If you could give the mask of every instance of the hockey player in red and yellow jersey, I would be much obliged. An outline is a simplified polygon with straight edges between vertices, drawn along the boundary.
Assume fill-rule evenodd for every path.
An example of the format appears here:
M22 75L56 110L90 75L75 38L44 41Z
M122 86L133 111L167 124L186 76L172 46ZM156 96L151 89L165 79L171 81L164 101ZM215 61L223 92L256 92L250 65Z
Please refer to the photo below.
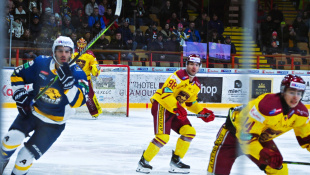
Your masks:
M156 155L159 151L169 140L171 129L180 135L177 142L175 151L172 152L172 156L170 164L171 168L169 172L174 173L189 173L190 166L181 162L181 158L183 158L187 151L193 138L196 136L196 132L187 117L187 112L185 107L190 111L197 114L210 114L208 118L201 118L206 122L213 121L215 116L212 111L202 107L201 105L197 103L197 97L200 90L200 84L197 77L195 76L199 69L201 62L199 55L192 54L188 58L185 70L179 70L170 75L168 79L165 82L162 88L157 90L155 94L151 97L152 107L151 111L154 119L154 125L155 137L144 152L138 164L137 172L149 173L152 167L149 163Z
M89 90L88 99L86 103L88 109L93 118L97 118L102 112L102 110L97 99L95 94L93 90L93 85L91 79L91 75L95 76L96 78L100 73L100 68L93 52L89 50L88 50L83 54L82 54L76 62L82 69L85 73L86 74L89 85ZM87 42L84 38L80 38L77 42L77 46L79 51L86 47L87 43ZM75 52L74 57L78 55L78 52Z
M306 87L305 82L300 76L289 74L284 77L281 83L281 88L280 93L266 93L251 101L242 109L239 107L230 110L226 121L220 129L218 133L216 141L210 156L208 171L208 175L215 174L228 175L235 160L239 156L245 154L262 170L267 174L272 175L288 175L288 169L287 164L283 163L283 158L273 139L287 132L293 128L297 139L297 140L302 148L306 148L310 152L310 127L308 110L301 102L302 97ZM238 153L238 148L241 148L241 153Z

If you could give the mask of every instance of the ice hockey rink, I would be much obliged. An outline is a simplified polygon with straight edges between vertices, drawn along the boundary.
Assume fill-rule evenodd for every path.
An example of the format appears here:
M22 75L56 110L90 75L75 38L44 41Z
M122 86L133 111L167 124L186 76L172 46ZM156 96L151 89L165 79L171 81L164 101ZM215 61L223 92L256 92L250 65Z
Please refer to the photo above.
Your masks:
M141 156L143 151L154 137L152 117L149 109L141 109L137 110L131 110L128 118L124 116L101 116L97 119L92 119L90 115L86 113L77 115L71 118L67 123L66 128L60 137L48 151L39 160L35 161L28 174L33 175L131 175L142 174L136 172L137 164ZM190 174L197 175L206 175L209 157L218 130L223 123L225 119L221 118L216 118L212 123L206 123L199 119L194 117L190 117L190 121L197 131L197 135L192 142L188 152L182 161L191 166ZM310 153L306 150L299 147L293 131L291 131L274 140L283 155L285 161L310 162ZM163 175L168 174L171 153L175 146L178 135L172 132L169 143L162 148L157 156L150 163L153 167L151 174ZM245 156L242 156L237 159L232 169L231 174L236 175L250 174L263 175L263 172ZM17 109L2 109L2 134L6 133L8 128L15 118L17 114ZM289 174L309 174L309 166L303 165L288 165L289 169ZM9 175L13 167L17 152L14 153L3 175ZM214 109L218 115L226 115L227 111L223 110Z

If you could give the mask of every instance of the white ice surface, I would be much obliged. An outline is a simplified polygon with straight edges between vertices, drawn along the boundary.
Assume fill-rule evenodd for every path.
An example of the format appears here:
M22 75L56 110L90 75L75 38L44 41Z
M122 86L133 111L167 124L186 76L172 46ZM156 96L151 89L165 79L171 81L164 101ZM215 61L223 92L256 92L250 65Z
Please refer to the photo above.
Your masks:
M101 116L96 120L91 118L89 114L79 115L70 119L67 123L66 128L60 137L44 155L38 160L34 162L28 174L33 175L134 175L140 174L135 172L139 160L143 152L154 137L153 128L153 120L149 110L130 110L130 117ZM218 118L214 121L210 123L205 123L200 119L191 117L190 121L197 131L197 135L193 141L183 161L191 166L191 174L196 175L205 175L208 164L210 153L217 133L220 126L224 123L224 119ZM275 140L285 160L290 161L310 162L310 154L307 150L300 148L297 142L293 130L275 139ZM153 167L151 174L164 175L168 174L171 153L175 146L178 135L172 131L171 137L167 145L163 147L155 158L150 163ZM231 174L236 175L243 175L247 174L263 175L264 173L253 163L246 156L241 156L236 161L232 168ZM17 115L17 109L2 109L2 134L6 133L9 127ZM309 174L309 166L303 165L289 165L289 174ZM3 175L9 175L13 168L17 152L15 152ZM221 114L226 115L226 110L217 111L216 114Z

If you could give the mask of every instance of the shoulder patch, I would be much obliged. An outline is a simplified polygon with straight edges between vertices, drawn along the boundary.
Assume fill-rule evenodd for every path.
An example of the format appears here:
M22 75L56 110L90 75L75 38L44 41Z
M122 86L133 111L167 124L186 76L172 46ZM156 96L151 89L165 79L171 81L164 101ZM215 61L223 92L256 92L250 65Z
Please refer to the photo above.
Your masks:
M174 79L177 83L178 85L181 81L178 76L177 76L174 74L172 74L171 77L171 79Z
M299 103L295 108L295 113L300 116L307 117L309 116L308 110L300 101Z
M262 123L264 122L265 118L264 116L260 114L260 113L257 109L255 105L254 105L250 111L251 112L249 112L251 117L256 120Z
M189 79L189 78L188 74L187 74L185 69L181 69L181 70L176 71L176 75L181 79L184 80Z
M282 104L281 103L280 96L277 94L268 94L264 96L258 104L258 108L260 109L261 114L269 116L274 116L279 114L283 112Z

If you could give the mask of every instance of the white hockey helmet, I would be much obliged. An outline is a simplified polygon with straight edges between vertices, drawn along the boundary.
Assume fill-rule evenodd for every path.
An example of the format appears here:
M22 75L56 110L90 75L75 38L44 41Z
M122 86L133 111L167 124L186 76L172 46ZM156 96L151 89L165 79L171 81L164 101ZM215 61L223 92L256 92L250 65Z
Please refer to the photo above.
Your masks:
M190 54L187 59L186 61L186 65L188 65L188 62L192 62L197 63L200 65L201 65L201 60L200 55L196 54Z
M60 65L63 65L61 64L57 61L57 60L55 56L55 51L57 46L68 47L70 47L71 51L72 54L74 50L74 44L70 37L63 36L59 36L54 42L52 48L53 55L53 59Z

